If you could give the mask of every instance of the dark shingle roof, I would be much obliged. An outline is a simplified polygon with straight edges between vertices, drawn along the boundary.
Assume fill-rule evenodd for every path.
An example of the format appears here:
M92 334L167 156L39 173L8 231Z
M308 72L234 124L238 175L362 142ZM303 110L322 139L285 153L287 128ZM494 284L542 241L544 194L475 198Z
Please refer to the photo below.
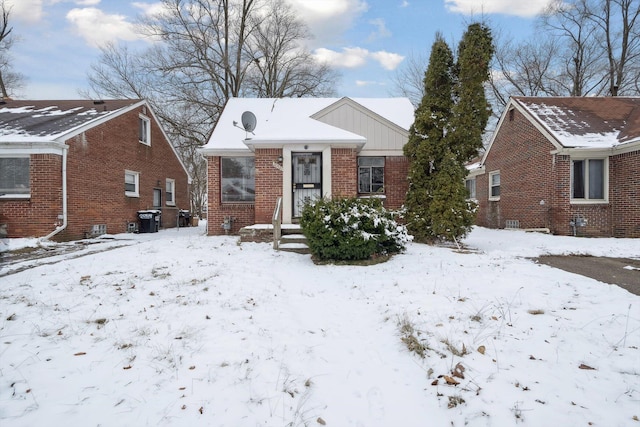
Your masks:
M51 141L82 126L89 125L93 121L98 121L104 117L141 102L141 100L107 100L103 101L81 100L50 100L22 101L9 100L0 102L0 142L16 142L22 140L39 141Z
M566 147L606 148L629 142L640 140L640 97L514 97L515 101L523 106Z

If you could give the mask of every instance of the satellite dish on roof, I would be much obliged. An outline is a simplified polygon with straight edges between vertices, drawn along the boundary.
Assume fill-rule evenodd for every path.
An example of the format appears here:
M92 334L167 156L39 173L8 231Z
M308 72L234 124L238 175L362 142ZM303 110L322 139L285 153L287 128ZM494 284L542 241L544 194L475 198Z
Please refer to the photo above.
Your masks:
M241 120L243 127L245 131L253 133L254 128L255 129L257 122L256 116L251 112L250 111L246 111L241 115Z

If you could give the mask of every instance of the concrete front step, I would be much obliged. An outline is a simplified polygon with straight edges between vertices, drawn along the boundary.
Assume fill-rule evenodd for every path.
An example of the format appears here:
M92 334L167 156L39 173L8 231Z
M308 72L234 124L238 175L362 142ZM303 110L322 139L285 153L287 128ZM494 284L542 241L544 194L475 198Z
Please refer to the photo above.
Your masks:
M309 248L308 247L305 243L280 243L279 248L280 251L291 252L302 254L309 254L310 252Z
M281 244L286 243L306 243L306 237L302 234L282 234L280 240Z
M279 250L306 254L310 253L307 245L305 236L301 232L301 228L299 224L281 224L281 236L278 247ZM252 226L243 227L240 231L240 238L241 242L266 242L273 241L273 227L269 224L256 224Z

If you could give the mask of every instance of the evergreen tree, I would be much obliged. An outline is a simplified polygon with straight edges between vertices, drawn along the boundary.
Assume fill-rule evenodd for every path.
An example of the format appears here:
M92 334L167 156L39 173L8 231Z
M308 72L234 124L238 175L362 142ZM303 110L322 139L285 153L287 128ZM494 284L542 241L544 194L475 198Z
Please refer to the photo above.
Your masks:
M454 63L452 52L440 34L436 35L424 79L425 93L415 113L415 120L410 130L409 140L404 149L404 154L410 159L409 178L409 188L406 199L407 227L417 241L431 242L440 239L454 241L468 232L475 218L475 204L467 199L468 195L464 182L467 172L464 164L477 154L482 145L482 135L490 112L485 98L483 83L488 79L488 65L492 54L491 39L487 28L479 24L471 24L460 45L458 62ZM474 57L474 49L478 49L478 56Z
M407 219L407 227L417 241L427 241L435 239L433 224L439 219L433 217L432 206L441 206L441 200L433 200L436 196L436 178L443 160L447 155L448 149L445 140L448 124L451 118L453 105L453 82L452 70L454 63L452 51L444 40L441 34L437 34L431 50L428 67L425 73L424 82L425 89L423 98L416 110L414 122L410 129L409 139L404 148L404 153L410 159L409 178L409 189L406 197Z
M467 29L458 47L458 56L455 70L456 82L454 89L455 104L453 110L449 140L452 150L457 154L459 162L466 163L473 159L483 147L483 141L482 136L491 113L490 106L485 95L485 85L489 80L489 67L494 51L490 28L483 24L473 23Z

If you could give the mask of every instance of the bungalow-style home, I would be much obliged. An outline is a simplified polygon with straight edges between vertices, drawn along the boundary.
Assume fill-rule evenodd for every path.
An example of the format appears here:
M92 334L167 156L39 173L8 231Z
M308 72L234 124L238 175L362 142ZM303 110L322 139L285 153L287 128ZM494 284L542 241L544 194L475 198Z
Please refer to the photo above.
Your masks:
M494 228L546 229L555 234L566 235L617 237L640 237L640 97L515 97L510 100L503 113L488 147L480 162L471 167L466 185L479 205L477 225Z
M409 100L405 98L373 99L338 98L287 98L229 99L208 142L201 150L208 163L208 235L236 233L243 227L255 224L271 224L278 197L282 198L281 220L284 225L294 223L299 216L305 201L323 197L380 197L388 209L399 208L404 201L407 188L408 161L401 150L408 139L408 131L414 117L414 110Z
M73 240L106 233L119 233L136 230L139 223L159 227L171 227L176 225L180 208L189 209L188 173L147 102L143 100L106 100L24 101L6 100L0 102L0 222L10 238L25 237L41 237L59 240ZM143 219L149 217L157 223L139 222L138 211L144 211Z

